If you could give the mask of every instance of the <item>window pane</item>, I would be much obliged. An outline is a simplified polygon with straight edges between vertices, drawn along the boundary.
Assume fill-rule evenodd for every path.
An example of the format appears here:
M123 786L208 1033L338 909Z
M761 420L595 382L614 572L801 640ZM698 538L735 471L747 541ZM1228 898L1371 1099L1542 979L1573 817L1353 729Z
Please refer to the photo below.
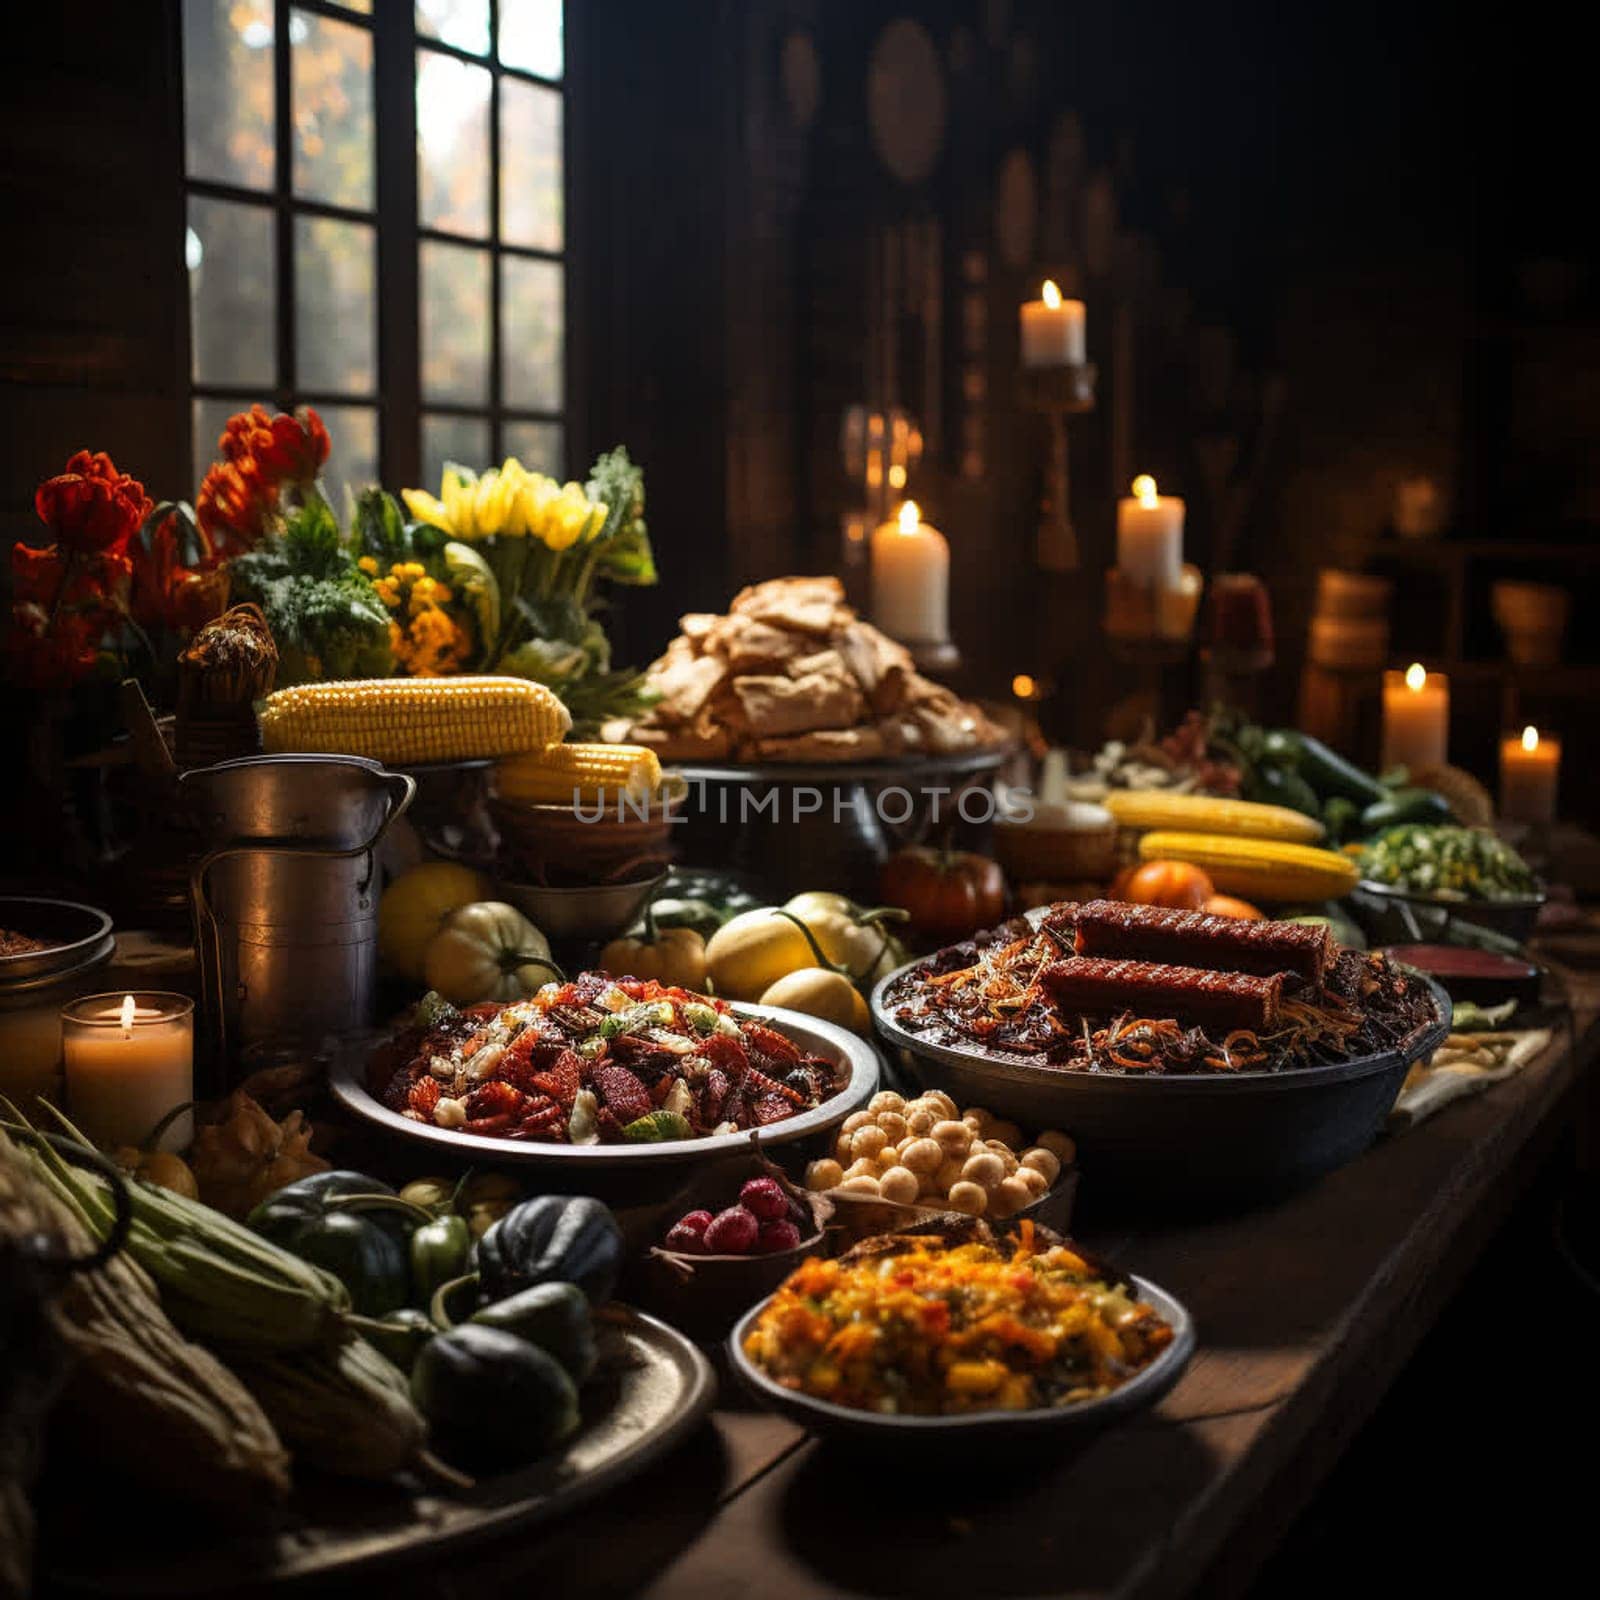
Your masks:
M194 481L196 488L212 463L219 459L218 442L228 418L237 412L249 409L248 402L198 397L192 402L193 424Z
M505 453L516 458L527 468L559 479L565 476L563 427L560 423L507 420L502 429Z
M422 449L424 484L431 492L437 492L445 463L452 461L479 471L489 465L490 433L488 420L483 418L432 415L422 418Z
M373 204L373 129L372 84L373 39L371 29L296 10L291 13L291 93L294 127L293 185L296 194L333 204L369 210Z
M275 386L276 319L273 212L267 208L193 196L189 197L186 257L189 273L191 309L192 377L198 383Z
M502 64L558 80L563 74L563 0L500 0L498 55Z
M503 77L501 85L501 237L507 243L555 251L561 249L563 234L562 153L562 95L557 91Z
M562 402L563 273L560 264L506 256L502 261L503 405L540 411L560 409Z
M474 237L486 237L489 230L489 71L427 49L418 51L416 90L419 208L421 225Z
M296 386L301 389L359 394L372 393L376 387L375 332L375 236L373 227L328 219L300 216L295 219L295 282Z
M184 0L182 18L186 153L187 171L191 176L253 188L271 189L275 175L273 0Z
M419 35L438 39L457 48L479 55L487 54L489 47L489 0L416 0L416 25Z
M376 408L366 406L318 405L317 410L329 433L331 445L329 458L323 473L324 487L335 510L343 516L346 488L353 494L378 481L378 426Z
M490 259L488 251L424 240L421 245L421 332L422 388L424 400L481 403L488 401L490 328Z

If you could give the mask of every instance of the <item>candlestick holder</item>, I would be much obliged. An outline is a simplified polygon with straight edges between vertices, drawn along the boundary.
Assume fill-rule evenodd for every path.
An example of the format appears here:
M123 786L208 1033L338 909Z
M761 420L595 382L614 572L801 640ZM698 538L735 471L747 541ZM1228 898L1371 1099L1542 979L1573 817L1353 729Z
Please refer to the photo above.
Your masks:
M1183 564L1177 588L1165 588L1135 580L1115 566L1106 572L1106 609L1104 629L1115 656L1142 662L1176 662L1185 659L1191 646L1203 585L1201 570L1191 564Z
M1078 540L1071 518L1067 417L1089 413L1094 410L1097 369L1092 363L1022 369L1022 405L1046 418L1050 438L1037 534L1037 560L1045 571L1068 572L1077 570L1081 562Z

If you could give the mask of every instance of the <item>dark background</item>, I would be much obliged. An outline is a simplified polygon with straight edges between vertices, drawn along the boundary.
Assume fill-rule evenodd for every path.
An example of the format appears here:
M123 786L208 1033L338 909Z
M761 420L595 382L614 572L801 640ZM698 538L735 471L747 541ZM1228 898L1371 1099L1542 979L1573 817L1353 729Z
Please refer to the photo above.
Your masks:
M1096 619L1118 495L1135 470L1188 498L1188 557L1263 572L1272 585L1283 649L1263 709L1289 717L1317 567L1389 560L1383 535L1397 479L1425 471L1447 491L1450 542L1417 555L1393 650L1453 671L1456 757L1490 777L1500 727L1533 719L1565 733L1568 800L1586 810L1594 745L1578 714L1600 676L1579 603L1561 670L1508 673L1486 599L1494 576L1541 575L1588 593L1600 520L1600 292L1587 254L1583 61L1535 10L1480 24L1474 8L843 0L584 0L569 6L571 466L619 438L646 464L663 585L629 599L620 625L626 654L648 660L671 633L679 610L717 606L745 578L840 565L839 514L862 497L846 480L837 440L845 405L902 403L922 420L929 449L909 488L951 540L967 687L995 693L1025 670L1063 685L1043 714L1058 733L1088 741L1125 685L1105 662ZM16 40L4 109L9 248L2 261L0 532L28 534L32 486L81 444L105 448L161 495L190 493L177 66L168 8L67 0ZM1042 437L1016 396L1016 308L1048 271L1088 302L1090 356L1102 369L1099 409L1071 430L1082 572L1041 582L1031 554ZM923 25L937 55L949 112L937 164L923 181L900 182L876 154L865 107L873 49L886 23L907 15ZM1001 168L1019 150L1036 175L1036 228L1020 259L1006 260L997 225ZM815 54L819 97L807 125L784 90L785 43L796 37ZM1461 566L1466 622L1458 661L1440 654L1451 563ZM915 297L892 268L916 240ZM1120 363L1110 346L1120 319L1133 356Z

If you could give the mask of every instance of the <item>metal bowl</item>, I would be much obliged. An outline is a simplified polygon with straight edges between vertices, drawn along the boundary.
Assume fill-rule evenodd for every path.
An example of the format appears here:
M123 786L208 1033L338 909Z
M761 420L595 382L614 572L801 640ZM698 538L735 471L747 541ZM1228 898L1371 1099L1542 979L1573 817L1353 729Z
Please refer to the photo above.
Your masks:
M966 1104L977 1104L1026 1126L1065 1129L1077 1142L1079 1163L1090 1180L1128 1191L1257 1199L1296 1187L1360 1155L1379 1133L1411 1065L1436 1049L1450 1030L1451 1004L1442 987L1420 973L1411 974L1433 998L1434 1015L1396 1048L1328 1065L1263 1072L1182 1075L1090 1072L1044 1067L1021 1056L1008 1056L928 1042L898 1024L884 1000L890 987L920 960L889 974L874 989L871 1012L882 1039L904 1053L915 1076Z
M45 988L103 962L112 952L114 941L111 916L95 907L60 899L15 896L0 897L0 927L47 942L43 950L0 956L0 994L22 994Z
M329 1079L333 1093L349 1110L370 1123L459 1159L560 1169L569 1173L673 1166L737 1152L748 1154L752 1143L750 1131L646 1144L572 1146L496 1138L440 1128L411 1120L381 1104L366 1088L366 1050L358 1047L343 1050L330 1068ZM804 1050L830 1061L845 1075L841 1088L818 1107L759 1130L763 1149L826 1135L867 1102L879 1087L880 1061L873 1044L833 1024L782 1008L735 1004L734 1014L767 1022Z
M626 883L557 887L499 881L499 891L549 937L557 941L607 940L632 925L668 875L664 869L651 876Z
M1019 1411L986 1411L951 1416L889 1415L831 1403L783 1387L759 1368L744 1352L744 1340L768 1302L764 1300L745 1314L730 1332L726 1348L729 1363L743 1384L765 1404L819 1435L868 1446L913 1452L952 1445L966 1447L1050 1437L1059 1444L1070 1437L1087 1438L1111 1424L1156 1404L1176 1383L1194 1353L1196 1338L1193 1321L1182 1302L1147 1280L1134 1276L1131 1281L1140 1299L1150 1303L1174 1329L1174 1340L1149 1366L1106 1396L1065 1406Z
M1489 929L1519 942L1525 942L1533 933L1539 913L1549 898L1542 885L1534 895L1496 899L1457 899L1408 890L1364 879L1357 886L1360 892L1383 902L1405 908L1418 942L1426 941L1458 921ZM1414 913L1418 911L1424 914L1420 920Z

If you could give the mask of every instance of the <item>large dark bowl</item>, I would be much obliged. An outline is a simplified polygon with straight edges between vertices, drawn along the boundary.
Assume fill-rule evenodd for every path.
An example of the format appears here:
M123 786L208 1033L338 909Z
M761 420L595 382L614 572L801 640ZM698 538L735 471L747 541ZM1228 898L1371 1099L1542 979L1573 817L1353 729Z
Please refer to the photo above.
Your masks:
M1042 1067L1025 1059L930 1043L899 1025L884 1002L890 985L923 962L914 962L881 980L872 996L872 1015L882 1038L907 1056L910 1069L924 1084L946 1090L962 1105L978 1105L1027 1126L1064 1128L1078 1143L1078 1161L1090 1184L1144 1193L1257 1200L1292 1189L1353 1159L1370 1145L1381 1129L1412 1063L1434 1052L1450 1029L1451 1003L1442 988L1421 974L1412 974L1432 995L1435 1015L1396 1048L1330 1065L1262 1072L1193 1075L1086 1072Z
M1363 879L1358 886L1359 892L1380 902L1405 908L1419 941L1431 938L1454 922L1469 923L1501 934L1521 944L1533 934L1540 911L1547 902L1548 894L1542 886L1532 895L1491 899L1459 899L1418 892Z
M1193 1321L1182 1302L1148 1281L1135 1275L1131 1280L1139 1299L1151 1305L1174 1329L1174 1341L1138 1374L1106 1396L1068 1405L1022 1411L993 1410L946 1416L890 1415L839 1405L785 1388L749 1359L742 1345L766 1301L755 1305L735 1324L727 1343L728 1362L743 1384L763 1402L814 1433L876 1450L917 1457L927 1450L970 1449L1049 1440L1052 1450L1091 1438L1106 1427L1157 1403L1177 1383L1193 1354L1197 1341Z

